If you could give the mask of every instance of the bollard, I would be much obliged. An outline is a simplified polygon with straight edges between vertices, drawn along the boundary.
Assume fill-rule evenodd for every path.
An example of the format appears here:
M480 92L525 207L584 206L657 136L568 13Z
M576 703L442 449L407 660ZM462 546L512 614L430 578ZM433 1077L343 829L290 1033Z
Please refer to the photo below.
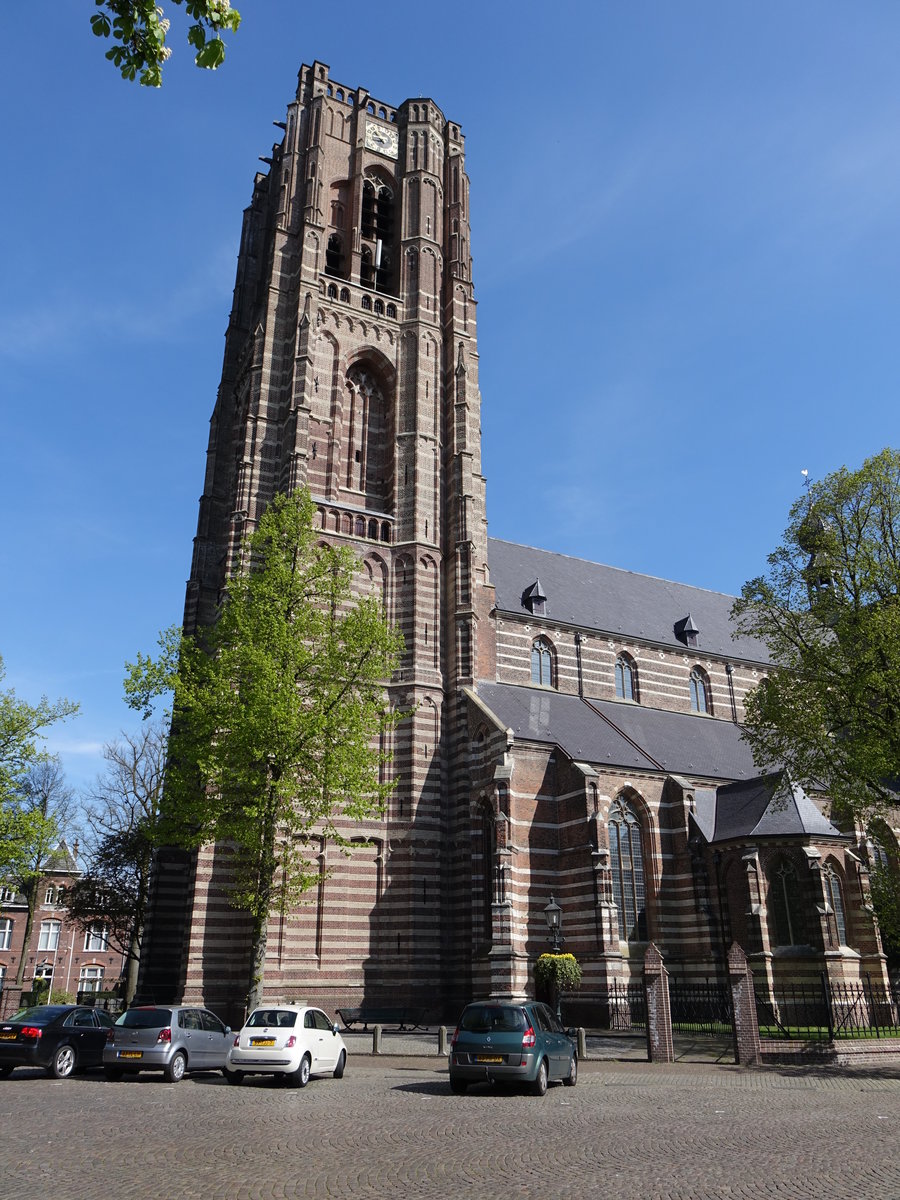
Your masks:
M378 1055L382 1054L382 1045L383 1027L379 1024L375 1024L373 1031L373 1054Z
M578 1027L576 1032L577 1034L577 1051L578 1059L582 1061L587 1058L586 1033L584 1027Z
M447 1026L440 1026L438 1030L438 1051L439 1055L445 1056L449 1054L448 1035Z

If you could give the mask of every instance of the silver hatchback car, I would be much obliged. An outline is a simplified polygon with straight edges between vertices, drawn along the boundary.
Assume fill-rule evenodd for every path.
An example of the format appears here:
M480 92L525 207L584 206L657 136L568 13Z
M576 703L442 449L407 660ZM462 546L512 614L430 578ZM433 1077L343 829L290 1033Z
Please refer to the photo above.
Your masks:
M162 1071L168 1082L177 1082L188 1072L223 1070L232 1030L209 1010L192 1006L147 1006L132 1008L123 1013L108 1032L103 1054L103 1066L107 1079L120 1079L124 1073L148 1070Z

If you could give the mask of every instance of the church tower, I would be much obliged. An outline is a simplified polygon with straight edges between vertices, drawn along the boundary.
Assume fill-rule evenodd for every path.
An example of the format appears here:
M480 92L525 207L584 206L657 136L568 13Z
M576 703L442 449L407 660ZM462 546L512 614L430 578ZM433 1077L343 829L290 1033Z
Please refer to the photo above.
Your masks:
M238 564L241 544L275 494L304 485L313 493L322 537L353 546L361 561L361 586L376 591L406 641L401 668L387 686L391 704L412 714L393 732L393 769L399 781L384 817L346 831L362 843L349 860L322 841L320 886L297 912L272 915L265 987L273 997L308 996L330 1008L388 999L435 1008L468 996L469 859L464 688L493 671L484 484L480 461L480 393L470 246L469 195L462 131L428 98L411 99L396 107L331 79L327 65L316 61L299 72L297 91L245 211L222 377L211 422L206 471L185 610L187 632L213 620L225 583ZM226 897L227 853L212 845L187 861L177 854L161 855L141 987L156 998L201 1000L226 1015L239 1009L246 985L245 931Z

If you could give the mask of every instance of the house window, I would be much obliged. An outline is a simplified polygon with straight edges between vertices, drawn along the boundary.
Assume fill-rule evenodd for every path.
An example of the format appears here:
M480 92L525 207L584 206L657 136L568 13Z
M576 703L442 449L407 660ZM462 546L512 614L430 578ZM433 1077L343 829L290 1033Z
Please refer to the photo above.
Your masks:
M691 707L693 711L701 713L712 714L712 707L710 686L707 674L701 667L696 666L691 670L690 684Z
M533 641L531 656L531 671L532 683L549 687L553 685L552 676L552 657L550 644L545 638L541 637Z
M11 946L13 923L12 919L8 918L4 918L0 920L0 950L9 950Z
M55 951L58 947L61 925L60 920L46 920L41 923L38 948L41 951Z
M96 951L103 952L108 950L109 938L108 928L99 922L94 922L86 931L84 945L84 951Z
M15 899L15 889L7 886L2 886L0 889L0 903L12 903Z
M778 859L769 870L769 905L774 928L774 938L776 946L789 946L806 944L800 880L793 864L784 859Z
M826 899L833 912L834 920L834 931L836 935L838 945L847 945L846 921L840 882L833 868L829 866L823 870L823 880Z
M0 963L0 991L2 991L4 985L6 973L6 966Z
M628 654L622 654L617 657L615 667L616 698L634 701L638 701L637 676L637 669L634 661Z
M641 825L634 805L621 796L614 801L610 811L609 826L609 840L613 895L618 908L619 937L625 941L647 941L646 906Z
M79 979L79 992L98 992L102 990L104 968L101 966L89 965L81 968Z

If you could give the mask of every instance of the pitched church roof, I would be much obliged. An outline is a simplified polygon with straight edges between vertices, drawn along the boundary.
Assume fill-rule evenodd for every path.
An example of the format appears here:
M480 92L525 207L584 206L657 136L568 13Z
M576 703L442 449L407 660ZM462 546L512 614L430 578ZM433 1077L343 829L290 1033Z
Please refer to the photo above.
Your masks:
M780 771L747 781L736 782L713 789L698 789L695 795L695 821L709 843L770 837L790 837L839 838L845 836L827 819L799 785L792 784L785 772Z
M646 641L679 649L691 644L703 653L766 664L770 659L765 645L756 639L744 635L732 640L731 606L735 600L732 596L493 538L488 540L488 562L498 609L528 617L532 614L525 604L525 595L537 579L546 598L545 618L619 637ZM686 631L690 619L690 644Z
M734 722L610 701L588 700L550 690L518 685L481 682L477 688L478 700L490 710L502 727L511 728L518 738L557 745L574 761L715 779L751 779L760 773L747 744L741 740L740 729Z

